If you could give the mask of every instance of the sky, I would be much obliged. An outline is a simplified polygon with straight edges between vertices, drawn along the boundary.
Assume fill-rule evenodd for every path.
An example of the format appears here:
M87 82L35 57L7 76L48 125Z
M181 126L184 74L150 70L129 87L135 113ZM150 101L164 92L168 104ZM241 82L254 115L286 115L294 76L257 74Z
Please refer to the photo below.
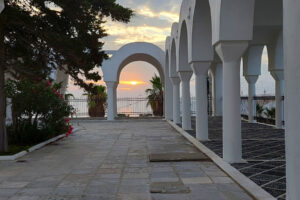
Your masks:
M133 42L149 42L155 44L164 50L165 41L166 37L170 35L172 22L179 22L179 16L181 0L117 0L117 2L126 7L133 9L135 13L135 15L128 24L114 22L108 19L104 27L110 35L102 40L105 42L104 50L117 50L125 44ZM145 62L134 62L127 65L121 72L120 83L118 87L118 97L145 97L146 95L144 91L151 86L149 81L154 74L158 74L157 70L151 65ZM274 94L275 83L268 70L268 63L267 52L265 48L263 55L262 62L262 74L257 83L257 94ZM68 93L73 93L75 97L80 98L83 92L80 88L73 86L71 79L68 89ZM241 69L241 94L246 96L248 90L246 81L242 76L242 66ZM192 77L191 82L191 95L195 97L195 91L194 87L196 78ZM98 70L101 76L102 74L101 69ZM104 85L102 81L98 83Z

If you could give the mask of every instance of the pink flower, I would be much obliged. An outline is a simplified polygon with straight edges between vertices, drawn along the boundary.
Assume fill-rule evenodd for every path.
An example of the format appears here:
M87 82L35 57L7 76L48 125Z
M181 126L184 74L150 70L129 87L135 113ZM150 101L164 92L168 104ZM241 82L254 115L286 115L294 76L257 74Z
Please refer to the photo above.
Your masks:
M68 123L70 120L70 118L65 118L65 122Z
M72 126L69 126L69 128L66 134L66 138L67 137L72 134L73 128Z
M66 137L67 137L72 134L73 128L72 126L69 126L68 132L66 133Z
M50 80L45 81L47 82L47 86L51 86L51 84Z
M55 93L58 97L60 94L56 91L55 92Z

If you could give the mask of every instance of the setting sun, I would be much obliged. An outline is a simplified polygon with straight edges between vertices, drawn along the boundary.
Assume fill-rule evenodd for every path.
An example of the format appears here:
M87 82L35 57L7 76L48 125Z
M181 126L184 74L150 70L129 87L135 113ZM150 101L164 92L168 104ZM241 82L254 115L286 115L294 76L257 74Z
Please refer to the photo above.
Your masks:
M130 85L134 86L139 85L145 85L146 83L142 81L120 81L120 84L126 85Z

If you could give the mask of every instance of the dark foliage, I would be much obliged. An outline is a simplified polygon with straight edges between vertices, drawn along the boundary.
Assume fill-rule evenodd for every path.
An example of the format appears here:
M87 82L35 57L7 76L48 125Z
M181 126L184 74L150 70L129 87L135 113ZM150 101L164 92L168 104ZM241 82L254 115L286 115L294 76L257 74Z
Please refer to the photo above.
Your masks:
M86 84L84 80L98 81L101 79L100 75L94 71L94 67L101 66L102 61L108 57L102 49L104 43L100 40L107 35L103 27L106 18L110 17L114 20L124 22L128 22L133 14L133 11L118 4L113 0L9 0L5 0L5 8L0 15L0 151L7 151L7 142L5 126L5 111L6 107L4 87L5 83L4 76L4 72L10 72L15 78L26 77L32 80L40 80L44 79L50 74L52 69L58 69L63 70L73 78L76 84L89 91L94 88L92 83Z
M9 144L20 145L30 145L38 143L57 135L62 134L67 132L69 128L68 121L66 121L73 111L75 110L65 102L63 96L57 92L61 87L58 85L51 85L49 81L38 81L34 82L30 80L24 79L25 80L17 81L9 80L6 85L6 89L7 97L11 98L12 110L12 116L13 122L11 126L9 126L8 131Z

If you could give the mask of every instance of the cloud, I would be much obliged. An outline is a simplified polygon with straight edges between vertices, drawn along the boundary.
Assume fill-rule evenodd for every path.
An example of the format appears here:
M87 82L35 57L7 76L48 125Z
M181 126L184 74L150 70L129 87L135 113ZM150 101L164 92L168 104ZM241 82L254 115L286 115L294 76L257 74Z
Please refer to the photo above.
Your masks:
M166 20L172 23L172 22L180 20L179 19L179 14L174 12L163 11L159 12L155 12L148 7L144 7L139 10L136 12L140 15L145 16L151 18L157 18Z
M121 26L108 29L108 33L113 36L117 36L114 42L121 45L131 42L141 41L148 42L156 43L165 40L165 35L168 30L167 28L163 29L164 28L159 28L152 26L142 25L144 26L131 27Z
M118 90L123 91L129 91L133 89L131 88L118 88Z
M179 13L182 0L117 0L117 3L134 10L135 15L128 24L118 22L114 22L108 19L104 26L110 36L100 39L105 43L104 50L116 50L128 43L135 42L147 42L152 43L164 49L165 41L166 37L170 34L172 23L179 20ZM151 86L148 81L150 80L153 74L159 74L155 68L149 64L144 62L135 62L129 64L121 74L120 81L142 80L146 81L145 84L134 85L124 84L121 83L118 88L118 97L133 96L145 96L145 90ZM79 87L74 85L73 81L70 81L68 91L72 92L76 97L80 98L83 92ZM95 84L105 85L105 83L101 80ZM97 71L102 75L101 69Z
M157 0L118 0L117 2L122 5L130 8L134 10L135 14L130 23L126 24L112 21L108 20L104 27L109 35L108 37L104 38L105 45L104 49L114 50L118 49L122 46L128 43L135 42L147 42L152 43L164 48L165 40L168 35L170 35L171 27L172 23L179 20L179 12L180 8L181 0L172 0L167 1Z

